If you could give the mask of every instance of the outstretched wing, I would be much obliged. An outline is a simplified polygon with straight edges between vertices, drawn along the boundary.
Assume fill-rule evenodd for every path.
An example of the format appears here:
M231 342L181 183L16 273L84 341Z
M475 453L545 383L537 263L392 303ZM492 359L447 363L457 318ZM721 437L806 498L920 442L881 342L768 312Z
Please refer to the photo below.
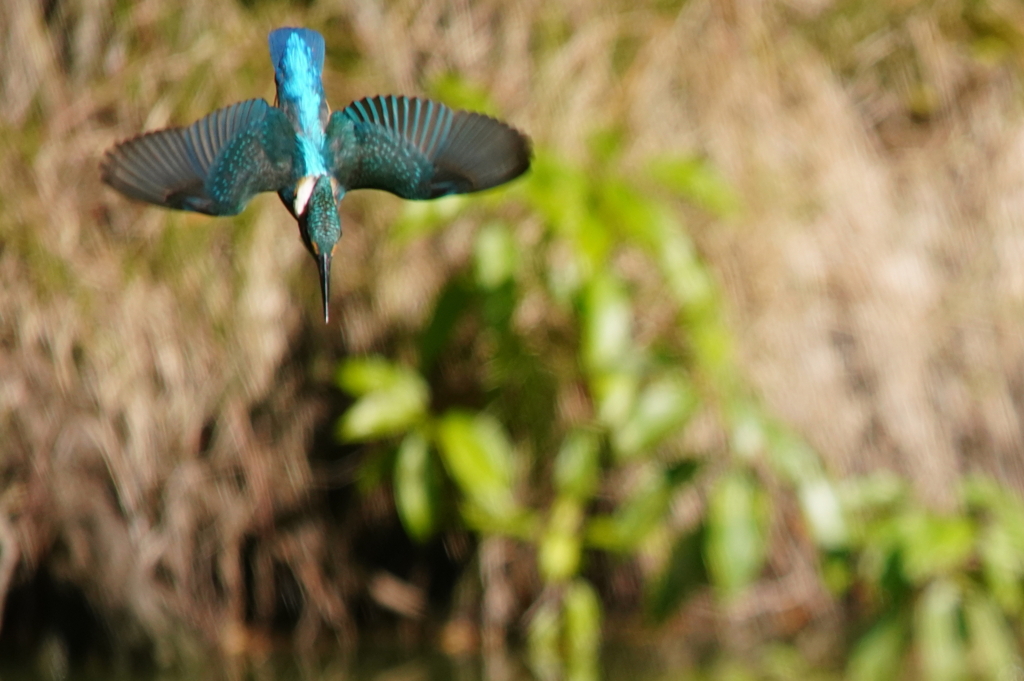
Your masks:
M474 192L496 186L516 178L528 169L530 162L530 144L525 136L506 124L481 114L453 110L435 101L401 96L382 96L359 100L332 114L327 130L328 160L339 183L346 189L368 188L385 190L407 199L428 199L451 194Z
M165 207L218 215L238 214L255 193L280 189L290 181L296 144L294 131L284 114L261 99L252 99L215 111L188 127L167 129L142 135L122 143L108 151L101 165L103 181L128 197Z

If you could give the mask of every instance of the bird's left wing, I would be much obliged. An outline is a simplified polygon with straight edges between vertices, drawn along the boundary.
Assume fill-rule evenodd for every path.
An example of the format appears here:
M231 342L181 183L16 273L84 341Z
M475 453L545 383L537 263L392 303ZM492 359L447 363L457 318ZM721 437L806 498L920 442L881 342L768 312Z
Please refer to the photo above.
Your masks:
M295 133L283 112L261 99L252 99L218 110L187 127L169 129L148 133L119 144L107 152L101 166L103 181L128 197L165 207L218 215L232 215L240 212L255 193L278 190L291 180L296 143Z
M499 185L516 178L528 169L530 162L530 147L528 139L512 127L485 115L452 109L435 101L401 96L380 96L359 100L332 114L326 132L328 161L336 178L344 189L371 188L385 190L407 199L428 199L451 194L474 192Z

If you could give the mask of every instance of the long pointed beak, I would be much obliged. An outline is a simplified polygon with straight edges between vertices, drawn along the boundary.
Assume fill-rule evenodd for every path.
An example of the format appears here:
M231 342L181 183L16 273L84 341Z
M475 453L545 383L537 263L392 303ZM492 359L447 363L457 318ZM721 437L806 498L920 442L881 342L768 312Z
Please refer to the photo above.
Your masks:
M329 307L330 279L331 253L321 253L316 259L321 286L323 304L323 308L325 323L329 322Z

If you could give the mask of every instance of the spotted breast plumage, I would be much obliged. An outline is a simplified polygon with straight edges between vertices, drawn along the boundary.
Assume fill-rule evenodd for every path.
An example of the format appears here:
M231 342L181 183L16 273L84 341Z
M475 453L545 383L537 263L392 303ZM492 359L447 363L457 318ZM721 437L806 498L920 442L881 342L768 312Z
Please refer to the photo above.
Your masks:
M483 190L508 182L524 173L530 166L530 141L514 128L485 115L453 109L431 100L402 96L378 96L355 101L340 111L330 112L323 87L324 39L317 31L301 28L280 28L269 34L269 48L275 72L277 99L273 107L261 98L240 102L214 112L187 127L150 132L115 146L106 155L101 166L103 181L126 196L160 206L221 216L238 214L255 194L274 190L298 222L301 238L318 266L325 322L328 318L331 261L342 232L338 204L350 189L381 189L407 199L419 200Z

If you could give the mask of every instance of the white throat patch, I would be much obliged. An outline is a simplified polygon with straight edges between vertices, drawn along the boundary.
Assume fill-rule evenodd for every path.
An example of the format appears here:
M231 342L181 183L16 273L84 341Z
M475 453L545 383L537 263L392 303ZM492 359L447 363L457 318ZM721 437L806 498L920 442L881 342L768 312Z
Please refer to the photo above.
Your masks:
M301 178L296 186L294 202L293 204L294 214L297 216L304 214L316 184L317 176L308 175Z

